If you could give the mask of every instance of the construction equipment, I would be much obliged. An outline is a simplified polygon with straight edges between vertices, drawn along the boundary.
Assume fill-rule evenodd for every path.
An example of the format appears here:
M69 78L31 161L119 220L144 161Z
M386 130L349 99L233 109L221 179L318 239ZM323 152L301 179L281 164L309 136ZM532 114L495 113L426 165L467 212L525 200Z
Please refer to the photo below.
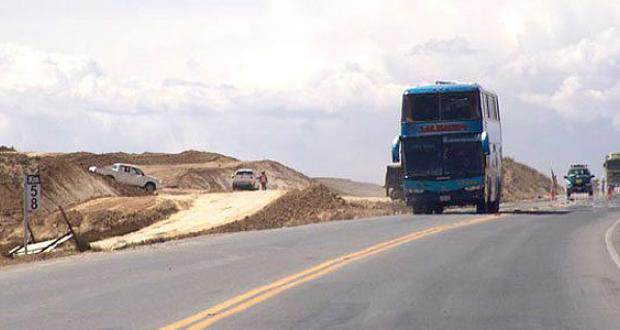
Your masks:
M566 190L567 198L571 199L570 198L572 193L588 193L589 197L593 195L593 189L591 180L595 177L590 172L587 165L579 164L574 164L576 165L571 165L567 175L563 177L566 181Z

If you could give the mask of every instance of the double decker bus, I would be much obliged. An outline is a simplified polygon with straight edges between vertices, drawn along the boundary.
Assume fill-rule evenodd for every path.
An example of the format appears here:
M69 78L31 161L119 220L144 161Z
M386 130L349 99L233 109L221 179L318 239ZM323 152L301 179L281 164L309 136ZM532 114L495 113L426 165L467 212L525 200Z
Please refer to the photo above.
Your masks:
M501 182L502 146L500 115L497 95L476 84L438 83L434 85L407 89L403 94L401 125L401 134L394 144L392 152L394 162L400 162L404 172L403 189L407 204L412 207L414 214L441 214L445 207L453 205L475 205L478 213L495 213L499 211L502 186Z

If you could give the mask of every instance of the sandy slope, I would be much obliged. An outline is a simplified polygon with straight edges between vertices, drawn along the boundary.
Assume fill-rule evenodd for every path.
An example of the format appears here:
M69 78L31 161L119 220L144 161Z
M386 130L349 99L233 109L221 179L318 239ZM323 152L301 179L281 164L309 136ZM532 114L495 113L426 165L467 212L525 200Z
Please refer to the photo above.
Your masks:
M241 219L260 210L284 194L284 190L226 193L211 193L201 194L160 196L172 199L193 199L193 205L189 209L178 212L166 220L158 222L135 232L123 236L115 237L92 243L90 245L97 249L110 250L122 248L140 243L162 239L168 239L202 231L237 220Z

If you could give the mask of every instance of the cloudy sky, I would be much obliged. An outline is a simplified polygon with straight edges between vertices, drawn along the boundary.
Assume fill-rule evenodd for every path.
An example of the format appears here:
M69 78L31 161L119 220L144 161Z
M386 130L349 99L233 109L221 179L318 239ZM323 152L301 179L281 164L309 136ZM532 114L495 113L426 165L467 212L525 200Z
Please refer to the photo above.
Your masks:
M256 1L140 0L76 1L0 1L0 144L14 145L21 150L53 151L134 152L153 151L176 152L188 149L215 151L245 159L274 158L313 176L339 176L374 182L382 181L391 141L398 134L401 94L405 88L438 80L477 82L499 93L503 121L505 154L547 173L551 167L563 173L571 162L588 162L599 175L605 153L620 150L620 0L504 1Z

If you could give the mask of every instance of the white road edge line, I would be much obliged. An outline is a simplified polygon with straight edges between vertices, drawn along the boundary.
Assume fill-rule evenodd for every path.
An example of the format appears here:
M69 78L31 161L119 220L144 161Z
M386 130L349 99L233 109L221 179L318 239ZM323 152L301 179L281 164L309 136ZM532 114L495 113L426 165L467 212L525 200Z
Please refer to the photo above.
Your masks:
M620 257L613 244L612 239L613 232L618 225L620 225L620 220L617 220L607 231L605 236L605 240L608 251L613 261L615 262L619 269L620 269Z

